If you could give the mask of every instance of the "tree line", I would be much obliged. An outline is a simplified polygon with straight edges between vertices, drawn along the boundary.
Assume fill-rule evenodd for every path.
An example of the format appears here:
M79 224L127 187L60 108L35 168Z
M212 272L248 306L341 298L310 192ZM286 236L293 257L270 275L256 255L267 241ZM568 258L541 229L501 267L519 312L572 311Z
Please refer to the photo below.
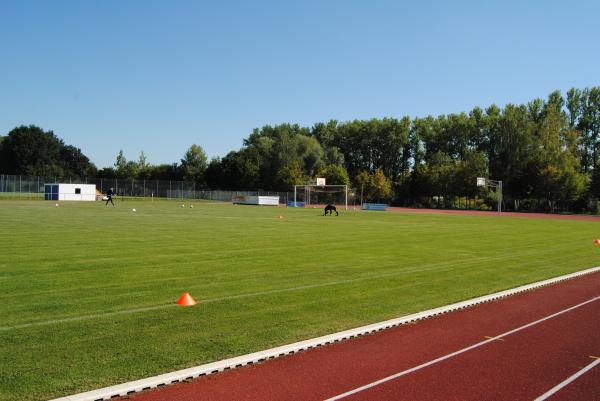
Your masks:
M326 177L328 184L346 184L361 188L366 199L392 202L399 205L453 207L458 199L478 199L488 205L494 204L494 193L475 187L476 176L504 181L504 208L513 210L578 211L597 211L597 201L600 196L600 87L568 90L565 97L557 90L544 99L535 99L525 104L509 104L502 108L492 105L484 109L476 107L468 112L419 118L389 118L340 122L333 120L304 127L294 124L267 125L256 129L245 139L241 148L208 161L200 145L192 145L177 164L149 165L142 151L137 161L127 161L120 151L113 167L97 170L77 148L65 145L57 138L59 145L43 147L53 135L35 127L18 127L0 141L2 170L9 173L38 174L42 171L60 170L78 175L95 174L102 177L193 180L200 187L235 190L290 190L293 185L306 183L317 177ZM40 149L34 161L28 144L15 145L18 137L28 130L42 131L46 139L33 141Z
M122 150L117 154L114 166L98 169L80 149L66 144L51 131L45 131L39 127L31 125L16 127L5 136L0 136L0 171L4 174L82 179L86 177L107 178L194 181L202 184L204 171L207 159L203 149L197 145L193 145L188 149L179 163L153 165L148 162L145 154L142 150L138 159L128 161L125 157Z

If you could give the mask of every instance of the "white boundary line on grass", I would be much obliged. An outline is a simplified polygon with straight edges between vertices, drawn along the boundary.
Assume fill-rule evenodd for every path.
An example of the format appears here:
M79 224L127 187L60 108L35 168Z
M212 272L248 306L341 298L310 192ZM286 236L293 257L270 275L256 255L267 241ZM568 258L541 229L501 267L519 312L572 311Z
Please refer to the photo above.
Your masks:
M89 401L108 400L114 397L129 395L140 391L163 386L247 365L256 363L305 350L380 331L415 321L462 309L538 288L592 273L600 271L600 266L592 268L495 293L397 318L328 335L294 343L232 358L185 369L152 377L90 391L56 399L51 401Z

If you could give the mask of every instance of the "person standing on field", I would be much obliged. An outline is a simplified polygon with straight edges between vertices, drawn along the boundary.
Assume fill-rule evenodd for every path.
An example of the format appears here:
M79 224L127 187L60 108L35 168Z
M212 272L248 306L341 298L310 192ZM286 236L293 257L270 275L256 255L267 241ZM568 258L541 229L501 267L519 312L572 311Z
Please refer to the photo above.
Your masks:
M332 214L335 210L336 214L337 217L339 214L334 204L330 203L328 203L326 207L324 209L324 216L325 216L329 213L330 216L332 216Z
M107 198L105 206L107 206L109 202L111 203L114 208L115 205L112 198L115 194L112 187L107 191L106 196Z

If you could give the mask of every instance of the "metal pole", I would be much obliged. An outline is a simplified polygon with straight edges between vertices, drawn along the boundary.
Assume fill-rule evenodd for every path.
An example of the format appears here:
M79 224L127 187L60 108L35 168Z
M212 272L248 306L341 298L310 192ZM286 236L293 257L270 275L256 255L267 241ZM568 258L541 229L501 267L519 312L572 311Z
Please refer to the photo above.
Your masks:
M343 186L345 187L345 210L349 209L348 208L348 192L347 185Z
M361 208L363 204L363 194L364 184L361 184Z
M297 207L297 200L296 195L297 187L298 186L294 185L294 196L293 201L294 199L293 207Z
M498 181L498 213L501 213L502 195L503 190L502 189L502 181Z

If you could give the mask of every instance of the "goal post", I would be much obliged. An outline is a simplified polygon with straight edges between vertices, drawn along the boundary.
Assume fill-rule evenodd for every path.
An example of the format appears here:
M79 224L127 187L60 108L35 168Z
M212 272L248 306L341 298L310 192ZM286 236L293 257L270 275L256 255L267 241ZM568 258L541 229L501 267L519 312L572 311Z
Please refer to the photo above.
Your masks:
M296 207L305 207L313 205L321 205L330 203L339 204L343 204L346 211L348 208L348 185L325 185L307 184L305 185L294 185L294 197L291 206Z

